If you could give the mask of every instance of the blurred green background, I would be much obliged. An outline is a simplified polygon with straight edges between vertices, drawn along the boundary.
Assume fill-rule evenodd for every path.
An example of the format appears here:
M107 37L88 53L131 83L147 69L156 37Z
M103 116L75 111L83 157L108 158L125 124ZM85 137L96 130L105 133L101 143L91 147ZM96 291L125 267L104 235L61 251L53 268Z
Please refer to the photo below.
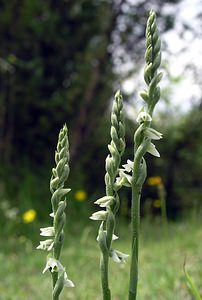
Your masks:
M71 172L67 184L72 190L68 195L67 222L67 234L65 250L65 261L70 260L70 278L77 282L78 269L82 271L81 287L69 294L69 299L80 300L98 299L99 279L98 272L90 284L86 279L99 264L99 254L95 240L97 230L88 217L97 209L93 202L105 193L104 181L105 167L105 159L108 153L107 145L110 141L110 109L114 93L119 89L123 91L126 119L126 150L122 163L126 163L127 158L133 160L133 136L137 126L136 117L143 104L137 92L144 87L143 75L145 43L145 27L149 10L154 9L157 13L157 19L162 39L162 69L164 76L162 83L162 98L154 114L154 127L163 133L164 139L158 142L157 147L162 157L158 159L147 154L148 170L148 180L144 183L141 205L141 214L143 222L142 250L140 262L144 265L140 281L140 299L189 299L182 268L186 248L193 264L195 278L200 278L201 231L199 222L202 206L202 80L201 46L202 32L202 0L139 1L131 0L22 0L1 0L0 5L0 206L0 225L1 243L0 247L1 277L5 277L0 286L0 300L31 299L45 299L38 289L43 279L38 276L46 258L33 251L39 240L39 227L50 226L49 214L51 210L49 184L59 130L65 122L68 126L71 158L70 166ZM129 233L130 199L130 192L125 188L121 193L121 207L119 212L120 248L128 253L130 246ZM167 235L163 234L161 215L162 204L160 192L164 188L169 224ZM114 281L115 299L123 300L127 284L127 269L122 272L123 291ZM48 297L48 275L42 286ZM185 215L188 221L179 222ZM113 267L113 274L117 274L117 269ZM16 279L16 268L20 274ZM82 246L79 251L78 244Z
M200 66L191 61L189 55L185 56L185 62L175 70L173 66L173 57L176 66L178 58L191 51L191 44L187 42L186 34L191 35L193 41L200 40L201 30L191 26L193 14L189 16L189 1L142 1L103 1L96 0L64 1L37 1L25 0L20 2L14 1L0 1L0 36L1 42L0 57L0 199L7 199L9 207L17 207L22 212L28 209L35 209L39 219L44 218L49 206L49 180L54 161L54 154L59 130L66 121L69 129L71 160L71 173L68 184L72 189L72 199L75 200L75 193L80 190L85 192L88 203L104 193L104 161L107 154L107 144L110 140L109 136L111 103L114 92L119 88L123 90L126 112L126 137L127 149L122 163L133 157L133 135L137 125L135 120L142 104L138 94L139 85L144 87L142 73L144 61L145 25L149 9L153 8L157 12L159 28L162 36L163 62L164 79L162 83L162 99L156 112L155 127L161 129L165 139L157 144L162 157L156 160L148 155L148 176L160 176L167 192L167 206L169 218L173 218L191 209L198 210L201 205L202 146L201 141L201 109L201 90L189 99L185 97L186 91L182 81L188 77L195 81L189 88L190 91L200 85ZM142 204L149 200L150 209L158 212L158 208L152 208L152 201L158 198L156 186L150 187L145 183ZM197 9L197 1L191 5L197 10L194 21L200 20L201 11ZM175 44L169 34L175 32L182 46ZM171 52L171 45L179 50L177 54ZM126 189L124 197L130 198ZM129 200L123 210L130 206ZM175 88L181 89L181 95Z

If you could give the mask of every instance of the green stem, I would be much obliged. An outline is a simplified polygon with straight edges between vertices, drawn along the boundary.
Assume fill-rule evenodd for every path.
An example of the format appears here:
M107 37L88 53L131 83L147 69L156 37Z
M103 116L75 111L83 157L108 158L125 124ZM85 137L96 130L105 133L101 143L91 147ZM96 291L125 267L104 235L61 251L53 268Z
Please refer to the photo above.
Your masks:
M53 298L51 299L55 300L59 300L59 297L57 296L53 296Z
M59 241L60 242L55 242L53 252L53 257L57 260L59 260L62 248L63 242Z
M130 272L129 291L129 295L128 299L131 300L135 300L137 295L138 272L138 260L139 238L140 215L140 200L143 181L142 183L138 183L138 179L140 175L140 165L147 148L149 140L144 140L144 138L136 151L136 146L134 149L134 161L133 172L132 191L131 214L131 250L131 261Z
M131 300L135 300L136 298L137 292L138 272L138 256L139 240L139 236L140 216L140 198L141 188L137 185L133 185L132 188L132 199L131 216L132 236L131 258L130 275L129 291L129 295L128 299Z
M58 272L54 272L50 274L52 275L52 280L53 290L54 290L55 285L58 279ZM55 296L54 295L52 292L52 300L59 300L59 297Z
M111 295L108 282L108 266L109 256L102 253L101 256L100 262L101 278L102 292L103 296L103 300L111 300Z
M108 251L104 253L104 251L102 251L101 258L100 266L101 274L101 280L102 290L103 300L109 300L111 299L111 295L109 287L108 273L109 263L109 253ZM113 213L112 213L110 208L107 208L109 216L106 222L107 235L106 236L106 243L107 249L110 249L111 248L112 238L114 230L115 225L115 221Z
M103 300L111 300L111 295L109 287L108 273L109 265L109 249L111 248L112 238L114 232L115 224L115 215L112 211L110 207L107 207L108 215L106 222L106 246L108 250L106 253L106 249L102 250L100 264L101 279L102 291ZM109 196L113 196L113 185L106 185L106 194Z

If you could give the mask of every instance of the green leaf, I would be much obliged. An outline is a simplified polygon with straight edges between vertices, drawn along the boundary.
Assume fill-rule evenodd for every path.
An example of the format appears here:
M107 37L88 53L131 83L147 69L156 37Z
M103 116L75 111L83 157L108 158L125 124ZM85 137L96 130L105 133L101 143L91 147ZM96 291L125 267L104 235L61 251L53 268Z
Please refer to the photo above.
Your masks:
M186 268L185 264L186 266L186 260L185 258L184 267L184 271L187 283L190 290L195 298L195 299L200 300L202 300L202 297L201 297L197 288L191 277L188 272L187 273L185 266Z

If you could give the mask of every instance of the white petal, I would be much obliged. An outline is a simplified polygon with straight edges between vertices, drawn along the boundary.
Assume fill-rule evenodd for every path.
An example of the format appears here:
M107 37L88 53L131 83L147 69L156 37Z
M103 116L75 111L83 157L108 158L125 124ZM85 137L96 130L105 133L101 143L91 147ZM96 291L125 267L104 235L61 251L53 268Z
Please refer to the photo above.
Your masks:
M39 234L42 236L54 236L54 227L46 227L44 228L40 228L41 233Z
M125 186L130 187L132 182L132 176L128 174L127 174L121 169L120 168L119 175L119 176L121 176L116 179L117 180L117 184L120 184Z
M121 261L117 254L115 250L114 249L111 253L111 256L112 260L118 263L122 262Z
M119 237L117 235L113 234L112 239L112 241L114 241L118 239ZM102 231L106 234L108 232L105 230ZM98 235L96 239L98 242L99 237Z
M69 287L67 288L71 288L75 286L73 282L69 279L68 278L66 271L64 274L64 286Z
M116 98L121 96L121 92L122 91L118 90L115 95L115 99Z
M148 147L147 152L148 152L153 155L157 157L160 157L160 155L155 146L153 143L150 143Z
M109 205L113 202L114 198L113 196L105 196L101 198L100 198L93 203L100 205L98 206L102 207L105 207Z
M64 267L60 262L61 261L57 261L58 271L60 273L65 272L65 268Z
M72 288L76 286L74 284L71 280L67 279L65 280L64 281L64 286L69 287L67 288Z
M151 139L156 140L158 140L162 138L162 133L159 132L152 128L149 128L145 130L145 135Z
M126 178L129 185L130 186L132 182L132 176L128 174L124 173L125 177Z
M48 264L47 263L42 273L44 274L49 268L50 268Z
M123 166L126 172L131 172L133 168L133 162L128 159L127 162L128 163L123 165Z
M121 263L125 263L127 258L129 257L129 255L121 252L117 250L115 250L118 256L121 261Z
M133 160L132 162L129 158L127 161L127 164L131 166L132 169L133 167Z
M43 271L44 274L47 270L51 269L49 270L52 272L58 272L58 261L56 259L52 258L48 258L46 265Z
M138 123L142 123L147 121L150 122L152 121L152 119L150 115L148 113L144 112L140 112L136 120Z
M40 244L39 247L38 245L36 249L46 250L50 251L53 247L54 243L52 239L47 239L49 240L41 241L40 240Z
M112 249L110 254L112 259L116 262L119 263L125 263L127 258L130 256L128 255L123 253L117 250Z
M40 243L36 248L36 249L45 250L46 248L44 246L43 242L40 241Z
M117 235L113 234L112 239L114 241L118 239L119 237Z
M131 187L131 183L130 182L132 181L132 176L128 175L125 176L127 177L117 177L116 180L115 184L117 189L120 189L122 186ZM131 178L130 178L126 179L128 178L125 178L130 176ZM130 181L127 180L129 179Z
M101 211L103 210L93 213L91 217L89 218L93 220L98 220L105 221L107 217L107 214L109 214L105 211Z
M51 251L53 249L54 243L53 241L47 249L47 251Z

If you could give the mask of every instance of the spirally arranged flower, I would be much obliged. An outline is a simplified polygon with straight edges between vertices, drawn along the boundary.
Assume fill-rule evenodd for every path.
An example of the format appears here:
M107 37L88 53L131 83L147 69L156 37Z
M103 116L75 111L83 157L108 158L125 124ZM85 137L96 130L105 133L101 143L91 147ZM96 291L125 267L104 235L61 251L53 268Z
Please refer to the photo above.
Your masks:
M68 138L67 134L68 130L66 125L64 125L59 134L57 148L55 154L55 160L56 166L52 170L52 174L50 182L50 189L52 196L51 195L52 212L49 214L52 219L52 226L40 228L40 235L43 237L47 237L47 239L40 241L40 243L36 248L40 250L48 251L47 262L43 272L44 273L49 270L51 274L53 282L52 299L55 300L59 300L59 296L64 286L65 287L74 287L73 282L68 278L66 270L63 266L59 260L64 240L64 230L66 219L66 215L65 211L67 199L65 198L71 189L65 187L65 183L68 177L70 169L69 168L69 145Z
M43 271L44 274L47 270L50 270L51 273L58 272L60 279L62 276L63 286L70 287L70 288L74 287L74 283L69 279L65 270L65 269L61 263L57 260L55 258L49 257L47 260L46 266L45 267Z
M31 209L27 210L27 211L23 213L22 218L24 223L29 223L33 222L36 218L36 214L37 215L35 210L34 209Z

